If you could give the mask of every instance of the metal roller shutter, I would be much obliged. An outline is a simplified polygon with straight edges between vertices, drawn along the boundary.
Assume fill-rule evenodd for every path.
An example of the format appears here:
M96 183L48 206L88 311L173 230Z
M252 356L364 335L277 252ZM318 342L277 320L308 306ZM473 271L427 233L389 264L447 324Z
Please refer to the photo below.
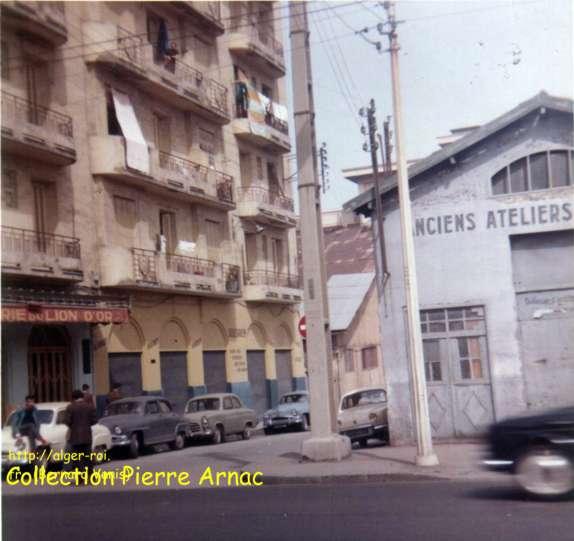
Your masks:
M187 355L185 351L180 352L160 352L160 362L161 378L163 394L171 403L175 411L180 413L183 412L188 397L187 368Z
M122 397L140 396L142 393L141 353L113 353L109 355L110 388L115 384L121 385L121 393Z
M227 391L227 381L226 370L225 351L207 351L203 353L204 373L204 381L208 393L218 393Z
M259 417L269 408L267 392L265 377L265 356L264 351L247 351L248 377L251 388L251 406L256 412Z

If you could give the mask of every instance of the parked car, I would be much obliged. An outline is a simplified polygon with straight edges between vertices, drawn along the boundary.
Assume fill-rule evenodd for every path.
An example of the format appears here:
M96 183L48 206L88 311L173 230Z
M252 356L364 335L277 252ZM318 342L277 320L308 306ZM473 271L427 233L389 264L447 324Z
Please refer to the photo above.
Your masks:
M280 399L277 408L268 410L264 415L263 420L265 434L269 435L277 431L295 427L303 431L308 430L310 425L309 402L309 397L307 391L298 391L284 394Z
M369 438L377 438L387 442L389 437L388 428L387 401L386 391L379 387L373 387L355 390L346 394L341 398L338 419L339 434L348 436L352 442L358 441L361 446L366 446Z
M121 399L113 402L108 406L100 422L109 428L112 434L112 443L115 448L125 449L131 458L137 458L143 448L162 443L169 443L173 449L177 450L183 448L189 433L189 425L183 417L175 413L170 402L166 399L160 397L142 396Z
M49 444L38 449L49 449L53 452L40 453L42 464L48 466L56 464L56 457L60 459L67 446L68 426L63 423L64 413L70 402L48 402L36 404L40 426L40 433ZM28 465L30 447L28 438L22 438L19 442L13 437L11 424L14 413L13 411L7 419L2 431L2 470L18 465ZM99 423L92 426L92 451L103 454L112 448L112 438L109 428Z
M240 434L244 440L249 440L252 429L256 426L257 422L255 411L245 407L239 397L234 394L226 393L217 393L204 395L189 400L186 405L184 415L190 426L190 436L195 439L208 439L217 444L224 442L227 436L234 434Z
M567 407L536 414L508 419L491 425L488 435L489 454L483 462L488 469L514 474L519 485L528 493L541 497L558 497L574 493L574 407Z

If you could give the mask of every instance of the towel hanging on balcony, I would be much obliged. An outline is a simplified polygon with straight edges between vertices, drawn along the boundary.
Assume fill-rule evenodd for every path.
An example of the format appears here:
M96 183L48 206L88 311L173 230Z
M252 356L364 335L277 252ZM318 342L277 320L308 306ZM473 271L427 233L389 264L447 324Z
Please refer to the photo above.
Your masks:
M126 94L115 89L112 89L113 98L116 115L122 131L125 140L126 162L127 167L143 172L150 175L150 163L148 146L136 116L129 96Z

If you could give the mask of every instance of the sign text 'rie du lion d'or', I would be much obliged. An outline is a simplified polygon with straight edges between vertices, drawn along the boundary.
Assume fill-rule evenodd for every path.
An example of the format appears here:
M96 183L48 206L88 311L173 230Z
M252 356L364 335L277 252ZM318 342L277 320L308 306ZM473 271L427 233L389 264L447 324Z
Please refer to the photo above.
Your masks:
M511 207L492 210L488 210L482 214L473 212L449 214L414 218L414 232L416 236L429 236L472 231L477 230L493 230L534 225L558 224L571 221L573 217L573 211L571 202L562 203L542 204L520 207Z

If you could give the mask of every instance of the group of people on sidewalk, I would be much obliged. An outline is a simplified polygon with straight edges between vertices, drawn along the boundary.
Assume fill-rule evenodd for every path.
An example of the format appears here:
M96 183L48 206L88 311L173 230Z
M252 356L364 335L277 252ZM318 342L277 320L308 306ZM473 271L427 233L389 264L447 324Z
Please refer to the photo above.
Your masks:
M92 452L92 426L97 423L97 416L94 398L88 385L84 384L81 390L77 389L72 392L72 401L66 408L63 420L64 424L68 426L67 447L66 451L77 459L70 461L70 469L87 468L91 472L92 464L91 456ZM33 453L38 447L37 442L42 446L46 446L50 444L40 433L40 421L34 395L27 395L24 406L15 413L11 420L12 435L19 443L23 438L27 438L29 443L29 452ZM117 385L109 394L107 398L108 403L112 402L121 398L119 387Z

